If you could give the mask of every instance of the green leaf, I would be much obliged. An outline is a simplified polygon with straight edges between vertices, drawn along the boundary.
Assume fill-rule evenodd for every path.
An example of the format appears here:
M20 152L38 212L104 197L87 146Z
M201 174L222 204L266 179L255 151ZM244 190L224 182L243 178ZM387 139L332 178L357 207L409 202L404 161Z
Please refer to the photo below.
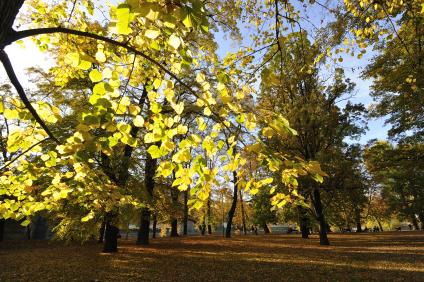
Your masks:
M90 211L91 212L84 217L82 218L81 219L82 222L86 222L94 218L94 213Z
M26 227L27 226L32 222L28 219L24 220L22 223L21 221L21 225Z

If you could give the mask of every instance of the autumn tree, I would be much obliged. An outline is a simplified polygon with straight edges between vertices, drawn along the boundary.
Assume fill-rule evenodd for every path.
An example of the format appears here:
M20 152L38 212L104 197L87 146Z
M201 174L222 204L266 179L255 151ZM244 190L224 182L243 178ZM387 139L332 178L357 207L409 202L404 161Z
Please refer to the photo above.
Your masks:
M382 186L381 196L387 201L392 211L397 211L403 219L410 220L417 230L419 228L417 216L422 225L424 218L423 206L424 208L423 195L421 187L423 174L422 159L423 149L422 145L416 145L406 144L394 146L387 142L378 141L367 148L365 156L366 165L373 177L375 182Z
M270 138L269 142L275 147L283 151L288 150L294 154L300 154L304 159L318 161L329 152L335 146L340 146L346 136L354 136L361 133L361 129L355 125L364 109L361 105L347 104L343 110L337 106L337 101L344 95L352 91L353 85L349 79L345 79L342 69L336 69L333 75L334 82L327 85L320 80L318 66L314 65L314 61L321 53L322 46L318 46L309 40L306 32L294 32L285 38L280 48L275 46L264 60L271 62L262 72L260 107L276 112L288 117L288 121L296 130L297 134L293 137L288 137L281 139ZM321 198L322 189L317 183L306 180L299 183L303 197L310 200L314 208L314 213L320 225L320 244L329 244L327 237L327 224ZM304 232L306 228L305 224L300 224ZM300 206L300 212L304 215L304 210Z

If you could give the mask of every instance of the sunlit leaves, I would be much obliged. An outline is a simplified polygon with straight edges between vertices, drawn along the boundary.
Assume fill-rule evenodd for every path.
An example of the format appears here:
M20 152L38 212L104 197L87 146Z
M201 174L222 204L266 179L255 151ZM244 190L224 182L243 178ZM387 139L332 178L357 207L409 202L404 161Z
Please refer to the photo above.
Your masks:
M80 59L79 54L75 52L70 52L72 53L68 53L65 57L65 63L74 67L78 67L79 63L80 63Z
M154 30L150 29L145 31L145 36L150 39L155 39L160 35L160 31L158 30Z
M145 122L143 117L139 115L137 115L135 119L134 118L133 122L136 127L142 127L144 126L144 122Z
M129 25L130 25L131 19L131 15L130 6L124 4L120 4L117 8L116 10L117 24L116 22L117 32L120 34L124 34L124 35L128 34L132 31Z
M169 39L169 43L173 48L177 50L179 47L181 43L181 38L174 34L172 34Z
M93 69L89 74L89 76L92 82L96 83L97 82L101 81L103 77L101 71L100 73L97 69Z

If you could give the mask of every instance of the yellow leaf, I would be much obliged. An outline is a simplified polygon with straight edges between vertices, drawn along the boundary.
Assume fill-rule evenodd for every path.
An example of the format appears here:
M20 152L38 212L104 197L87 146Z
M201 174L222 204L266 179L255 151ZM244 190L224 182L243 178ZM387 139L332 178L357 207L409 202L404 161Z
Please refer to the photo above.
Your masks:
M102 78L102 73L100 73L97 69L93 69L89 74L89 76L92 82L96 83L97 82L101 81L103 77Z
M176 50L178 49L181 43L181 41L180 37L174 34L172 34L169 39L168 41L169 45L170 45Z
M145 35L146 37L151 39L155 39L160 35L160 31L159 30L155 30L149 29L145 31Z
M74 67L78 67L80 63L80 58L78 53L74 52L70 53L68 53L65 57L65 63Z
M133 122L136 127L142 127L144 126L144 122L145 122L143 117L139 115L137 115Z
M171 105L172 107L178 115L182 114L184 110L184 102L181 102L177 104L173 103Z

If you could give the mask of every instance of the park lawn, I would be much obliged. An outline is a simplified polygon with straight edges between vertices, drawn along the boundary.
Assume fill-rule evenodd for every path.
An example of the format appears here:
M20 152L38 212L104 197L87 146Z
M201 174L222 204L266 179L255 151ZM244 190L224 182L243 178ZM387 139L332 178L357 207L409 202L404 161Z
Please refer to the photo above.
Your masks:
M331 246L319 246L317 235L308 240L303 240L297 235L260 235L236 236L231 239L224 239L218 236L200 237L161 238L152 240L150 246L138 246L129 241L121 241L118 254L101 254L101 246L94 243L65 245L57 242L30 241L26 242L0 242L0 281L225 281L376 281L424 281L424 232L384 232L363 234L330 234Z

